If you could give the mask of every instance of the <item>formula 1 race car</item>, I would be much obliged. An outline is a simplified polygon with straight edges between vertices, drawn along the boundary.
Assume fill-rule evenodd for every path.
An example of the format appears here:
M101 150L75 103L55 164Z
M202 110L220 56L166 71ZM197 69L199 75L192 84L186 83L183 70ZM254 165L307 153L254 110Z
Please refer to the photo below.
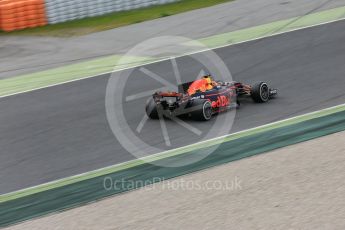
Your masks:
M150 119L158 119L164 117L170 118L180 116L187 116L193 118L191 119L206 121L211 119L213 115L226 111L233 108L238 108L240 105L240 97L251 97L255 103L264 103L268 101L277 94L277 89L273 89L269 88L268 84L264 82L257 83L252 86L236 82L225 82L217 81L219 82L214 82L212 88L207 90L190 90L192 85L195 82L189 82L178 86L178 92L155 92L146 105L146 113Z

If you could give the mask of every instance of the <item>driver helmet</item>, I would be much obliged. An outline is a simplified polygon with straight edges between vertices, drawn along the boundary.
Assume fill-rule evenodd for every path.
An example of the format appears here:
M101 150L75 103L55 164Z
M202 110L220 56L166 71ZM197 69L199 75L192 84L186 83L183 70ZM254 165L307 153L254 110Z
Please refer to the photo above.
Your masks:
M207 86L206 86L208 90L212 89L213 87L213 79L211 75L211 74L208 73L202 78L206 80L207 84Z
M212 75L210 73L206 73L204 76L204 78L212 78Z
M206 79L209 84L211 84L213 80L213 78L211 74L210 73L206 73L203 78Z

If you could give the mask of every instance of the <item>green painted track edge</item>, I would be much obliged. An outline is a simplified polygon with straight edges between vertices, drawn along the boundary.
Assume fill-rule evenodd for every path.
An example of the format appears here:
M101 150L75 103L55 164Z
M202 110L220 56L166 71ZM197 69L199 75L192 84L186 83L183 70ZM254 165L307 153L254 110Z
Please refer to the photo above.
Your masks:
M124 170L137 166L175 156L181 155L188 152L198 150L212 146L217 145L237 139L267 131L291 125L316 118L330 115L338 112L345 111L345 104L333 107L310 113L284 120L236 133L225 136L212 139L206 141L167 151L143 158L130 161L86 173L65 178L56 181L21 190L2 195L0 197L0 203L16 199L49 190L97 177Z
M117 172L112 173L47 191L35 194L6 202L0 203L0 227L13 224L50 213L59 212L125 192L141 187L130 188L121 186L111 190L107 190L103 188L104 178L110 178L114 181L130 181L156 183L158 178L164 180L173 178L198 171L267 152L272 150L306 141L345 130L345 109L338 108L338 112L307 120L240 138L227 142L223 142L215 152L208 157L191 165L177 168L161 167L149 164L145 164ZM192 154L197 154L198 150L193 150L186 154L164 159L165 163L177 161L183 161Z

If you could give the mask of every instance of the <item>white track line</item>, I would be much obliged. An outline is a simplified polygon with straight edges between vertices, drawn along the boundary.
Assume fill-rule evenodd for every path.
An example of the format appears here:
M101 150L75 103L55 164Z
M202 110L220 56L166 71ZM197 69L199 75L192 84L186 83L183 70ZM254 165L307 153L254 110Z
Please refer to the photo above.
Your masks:
M302 27L282 32L280 32L269 35L259 37L234 43L224 45L206 49L201 50L185 54L179 56L164 58L154 61L142 64L137 65L130 67L122 68L112 71L101 73L94 75L75 79L58 83L45 86L32 89L18 92L6 95L0 96L0 99L12 96L26 93L39 90L48 88L61 85L66 84L73 82L84 80L96 77L107 74L118 72L143 66L161 62L175 58L178 58L191 55L209 51L212 50L223 48L231 46L245 43L253 41L280 35L283 34L301 30L305 29L319 26L336 22L344 20L345 18L341 18L339 19L333 20L326 22L316 24ZM201 38L200 40L204 39L208 39L206 38ZM236 31L231 31L234 32Z

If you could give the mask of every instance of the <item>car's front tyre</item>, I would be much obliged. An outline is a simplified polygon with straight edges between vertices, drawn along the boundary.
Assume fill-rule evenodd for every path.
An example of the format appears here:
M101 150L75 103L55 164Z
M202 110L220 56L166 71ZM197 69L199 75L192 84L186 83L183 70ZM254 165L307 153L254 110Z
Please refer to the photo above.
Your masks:
M259 103L264 103L268 101L270 97L270 90L267 83L263 82L261 82L252 86L251 92L251 96L254 101L254 102Z

